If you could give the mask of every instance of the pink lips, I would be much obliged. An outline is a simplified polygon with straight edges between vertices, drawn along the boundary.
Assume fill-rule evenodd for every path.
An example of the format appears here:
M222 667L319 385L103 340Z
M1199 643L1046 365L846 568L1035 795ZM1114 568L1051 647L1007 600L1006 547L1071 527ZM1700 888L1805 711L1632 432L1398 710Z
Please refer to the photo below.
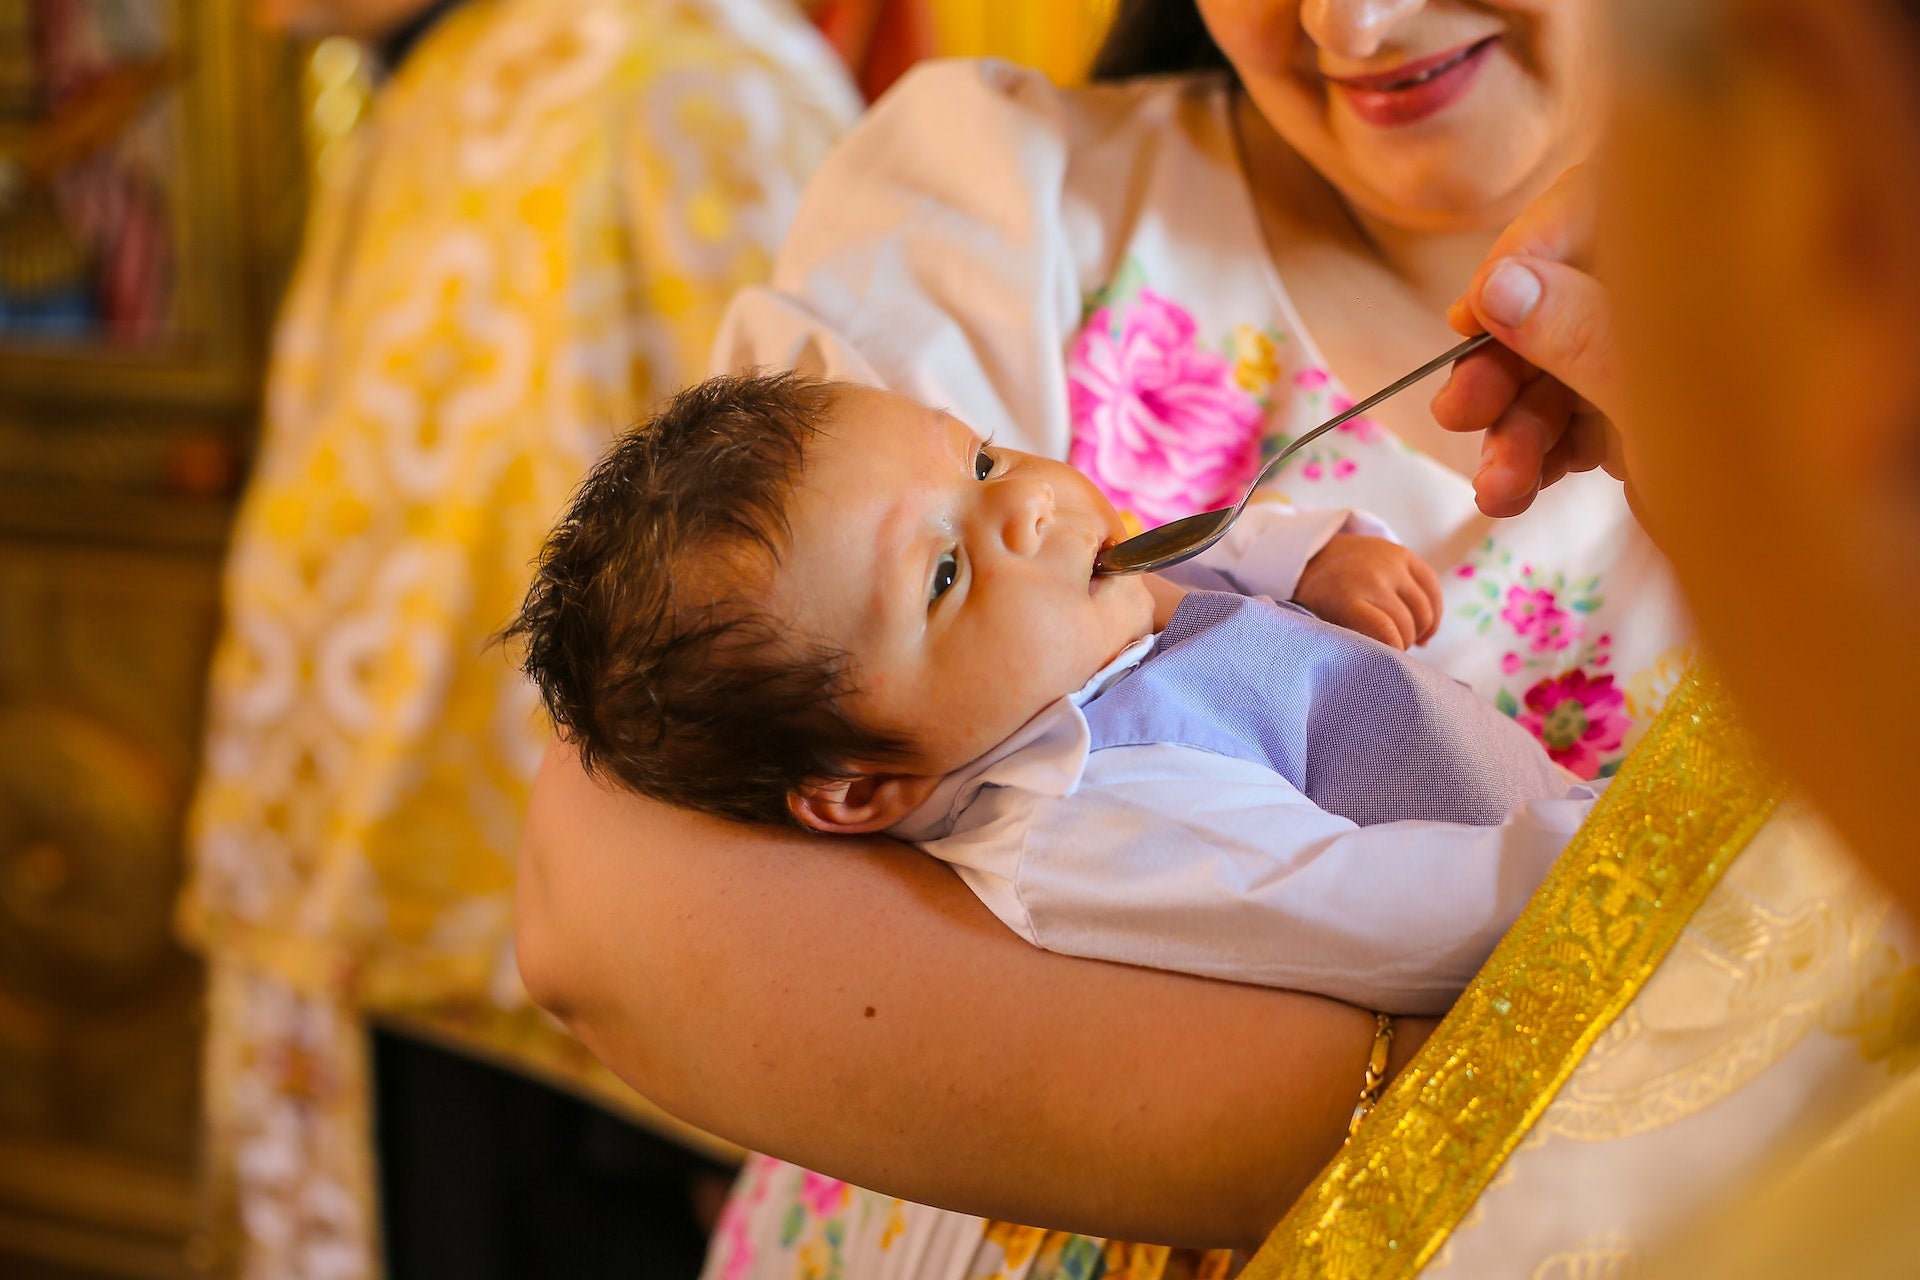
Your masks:
M1458 99L1467 91L1497 40L1496 36L1394 67L1388 71L1365 75L1328 77L1357 117L1369 124L1385 127L1409 124L1430 117Z

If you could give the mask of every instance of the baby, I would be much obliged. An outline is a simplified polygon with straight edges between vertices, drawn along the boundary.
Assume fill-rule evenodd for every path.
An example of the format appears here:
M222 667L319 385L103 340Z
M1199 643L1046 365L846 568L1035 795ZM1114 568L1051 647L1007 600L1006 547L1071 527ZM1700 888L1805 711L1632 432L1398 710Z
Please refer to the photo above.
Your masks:
M588 768L644 795L730 817L842 833L889 831L948 861L1002 922L1047 949L1321 993L1387 1013L1434 1013L1452 1004L1579 823L1592 799L1523 730L1467 690L1390 647L1273 600L1316 578L1324 612L1413 642L1438 614L1432 572L1389 540L1330 534L1350 518L1302 517L1257 503L1226 542L1186 568L1192 592L1159 579L1093 576L1094 555L1126 530L1094 484L1066 464L994 446L951 416L877 390L771 374L714 379L681 393L647 426L621 439L587 479L551 539L513 633L552 716ZM1300 522L1319 520L1321 547L1301 553Z

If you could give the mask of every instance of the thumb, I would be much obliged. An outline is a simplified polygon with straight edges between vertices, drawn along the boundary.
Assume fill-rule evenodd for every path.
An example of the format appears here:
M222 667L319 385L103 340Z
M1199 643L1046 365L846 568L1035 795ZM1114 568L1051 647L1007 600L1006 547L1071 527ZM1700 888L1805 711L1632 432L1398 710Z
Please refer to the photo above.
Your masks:
M1611 418L1618 403L1618 356L1614 341L1611 302L1604 287L1585 271L1550 259L1517 255L1493 260L1480 270L1464 298L1473 315L1498 341L1547 374L1559 380L1603 414Z

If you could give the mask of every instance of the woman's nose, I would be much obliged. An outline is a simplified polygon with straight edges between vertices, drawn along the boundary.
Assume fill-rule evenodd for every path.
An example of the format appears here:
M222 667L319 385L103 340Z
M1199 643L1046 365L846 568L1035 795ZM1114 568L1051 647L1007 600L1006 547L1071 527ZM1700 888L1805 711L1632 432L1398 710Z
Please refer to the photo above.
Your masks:
M1322 50L1355 60L1373 57L1395 27L1424 8L1427 0L1303 0L1300 22L1307 35Z

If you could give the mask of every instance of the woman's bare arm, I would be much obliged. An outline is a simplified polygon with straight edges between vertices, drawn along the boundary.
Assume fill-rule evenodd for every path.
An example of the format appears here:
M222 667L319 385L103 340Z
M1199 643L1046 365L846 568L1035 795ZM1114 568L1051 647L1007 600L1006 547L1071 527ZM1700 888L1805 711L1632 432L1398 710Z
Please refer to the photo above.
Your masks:
M1031 947L995 920L945 866L902 845L737 827L603 789L584 775L571 751L555 746L537 781L521 863L518 956L529 990L642 1095L679 1117L738 1143L892 1194L979 1214L1094 1234L1175 1244L1254 1245L1340 1143L1358 1089L1374 1021L1362 1011L1313 997L1060 956ZM1410 1023L1395 1046L1403 1062L1432 1024Z

